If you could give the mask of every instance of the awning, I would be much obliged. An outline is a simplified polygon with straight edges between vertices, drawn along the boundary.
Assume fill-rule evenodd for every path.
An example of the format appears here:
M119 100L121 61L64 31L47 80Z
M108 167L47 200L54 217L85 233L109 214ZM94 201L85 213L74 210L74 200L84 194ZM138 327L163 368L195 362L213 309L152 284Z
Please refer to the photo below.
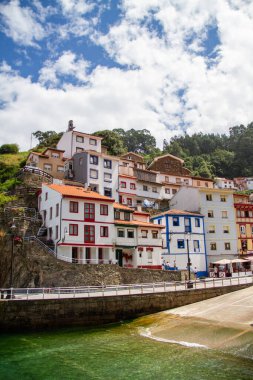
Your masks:
M212 263L212 264L223 265L230 264L231 262L232 261L227 259L223 259L218 261Z
M251 260L247 259L234 259L230 262L235 263L241 263L248 262Z

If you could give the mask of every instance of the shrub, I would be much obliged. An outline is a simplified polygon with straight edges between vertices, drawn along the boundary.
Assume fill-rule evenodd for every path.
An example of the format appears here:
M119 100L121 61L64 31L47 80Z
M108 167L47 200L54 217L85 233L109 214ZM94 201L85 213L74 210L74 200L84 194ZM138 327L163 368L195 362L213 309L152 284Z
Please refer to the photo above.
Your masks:
M10 153L13 154L17 154L19 152L19 148L17 144L3 144L0 148L0 154L6 154Z

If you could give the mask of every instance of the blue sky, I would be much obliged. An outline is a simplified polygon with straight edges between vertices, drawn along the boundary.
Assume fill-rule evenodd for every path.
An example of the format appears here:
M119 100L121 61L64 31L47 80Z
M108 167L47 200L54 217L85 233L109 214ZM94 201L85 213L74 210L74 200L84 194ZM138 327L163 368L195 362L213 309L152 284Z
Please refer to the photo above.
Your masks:
M174 134L204 132L227 133L230 127L239 123L250 123L253 119L253 68L253 40L253 2L246 0L135 0L53 0L1 0L0 8L0 144L14 142L18 143L22 149L28 149L31 133L37 130L54 130L58 132L65 130L69 119L73 119L77 129L89 133L99 130L118 128L148 129L155 137L160 148L165 137L168 141Z

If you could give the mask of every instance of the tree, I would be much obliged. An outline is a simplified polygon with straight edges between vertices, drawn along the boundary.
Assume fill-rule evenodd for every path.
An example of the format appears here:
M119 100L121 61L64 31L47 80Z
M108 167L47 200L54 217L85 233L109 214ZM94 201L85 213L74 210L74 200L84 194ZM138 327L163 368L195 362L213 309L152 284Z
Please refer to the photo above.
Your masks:
M119 134L114 131L106 130L102 130L104 131L99 131L94 133L93 135L102 137L103 138L102 143L102 145L104 145L108 148L108 152L109 154L119 156L126 152L126 148L124 146L123 141Z
M34 136L37 140L38 138L39 143L36 148L56 147L58 142L63 134L63 132L57 133L54 131L49 131L43 132L41 131L37 131L31 134Z
M17 154L19 152L19 148L17 144L5 144L0 147L0 154Z
M139 130L131 129L127 131L125 131L122 129L113 129L115 130L112 130L120 135L127 150L130 151L142 154L152 154L152 153L156 148L156 142L155 138L151 135L150 131L146 129Z

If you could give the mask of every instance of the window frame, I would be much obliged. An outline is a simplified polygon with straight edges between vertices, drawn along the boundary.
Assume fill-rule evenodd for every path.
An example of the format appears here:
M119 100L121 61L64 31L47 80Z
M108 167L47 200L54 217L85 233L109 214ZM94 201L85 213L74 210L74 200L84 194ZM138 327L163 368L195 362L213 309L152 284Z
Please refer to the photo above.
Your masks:
M90 243L94 244L95 242L95 226L89 225L85 225L84 228L84 243ZM87 230L87 234L86 232Z
M96 167L99 163L99 157L96 155L90 155L90 160L89 160L91 165L96 165Z
M91 168L90 167L90 171L89 175L90 173L90 178L94 179L98 179L98 170ZM93 171L95 175L96 172L96 176L93 176L92 173Z
M69 223L69 236L78 236L78 228L79 230L78 226L79 228L78 224L71 223L70 225Z
M183 239L177 239L177 248L180 249L184 249L185 247L185 240ZM181 245L183 246L180 246Z
M69 212L72 213L78 213L79 211L79 202L75 201L69 201Z
M97 140L93 138L89 138L89 145L96 146L97 146Z
M108 216L108 205L106 204L100 204L100 215Z
M180 226L180 224L179 217L177 216L173 216L172 219L172 225L175 226Z
M109 237L109 227L107 226L100 226L100 237Z
M135 238L135 232L134 234L135 230L133 229L127 229L127 238L131 238L129 239ZM132 234L134 236L129 236Z
M106 159L104 159L104 168L108 169L112 169L112 160ZM110 165L107 164L108 162L109 164Z

